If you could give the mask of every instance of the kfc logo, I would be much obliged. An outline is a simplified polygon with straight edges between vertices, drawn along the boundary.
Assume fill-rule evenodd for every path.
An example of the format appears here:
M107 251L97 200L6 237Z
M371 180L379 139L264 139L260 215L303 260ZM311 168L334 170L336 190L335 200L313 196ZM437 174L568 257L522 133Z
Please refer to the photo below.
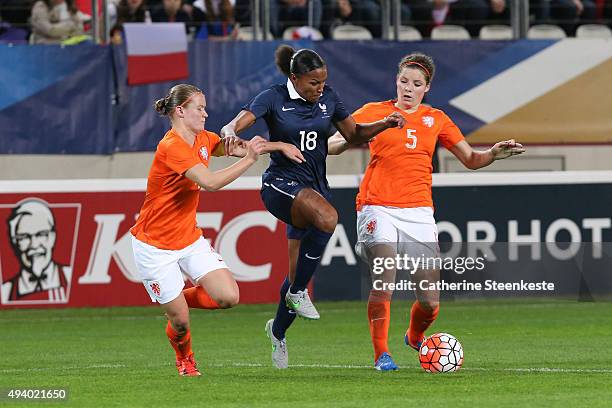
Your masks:
M75 204L50 205L46 202L37 198L28 198L12 206L0 206L7 230L0 239L2 249L0 259L2 283L0 301L4 304L47 304L67 303L70 292L75 235L78 223L79 206ZM61 230L58 230L57 216L61 217ZM13 251L3 250L9 246Z

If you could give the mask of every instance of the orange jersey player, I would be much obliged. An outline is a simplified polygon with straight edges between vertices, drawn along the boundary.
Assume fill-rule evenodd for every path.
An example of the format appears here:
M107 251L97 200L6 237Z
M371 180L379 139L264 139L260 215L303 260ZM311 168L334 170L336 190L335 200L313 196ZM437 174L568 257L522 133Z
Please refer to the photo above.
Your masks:
M374 352L375 368L382 371L398 369L388 350L388 332L390 317L390 301L393 292L387 284L395 282L396 264L380 262L386 258L396 259L397 255L415 258L437 258L439 253L431 190L432 180L432 158L437 140L450 151L469 169L478 169L489 165L495 160L522 153L524 148L513 140L499 142L487 151L475 151L465 140L461 132L444 112L421 104L425 93L429 91L435 68L432 58L418 52L403 57L399 64L396 80L397 99L366 104L354 113L355 120L360 123L378 120L394 112L399 112L405 119L405 128L390 128L369 141L370 159L357 196L357 252L370 267L373 284L368 301L368 316ZM418 350L425 336L425 332L437 317L439 309L439 290L421 290L418 283L422 281L438 282L440 274L433 264L410 271L416 286L416 300L411 309L409 327L405 336L406 345ZM340 135L334 135L328 142L329 154L340 154L350 145Z
M264 140L257 136L247 143L233 144L232 151L227 151L219 136L203 129L207 115L205 95L193 85L181 84L173 87L166 97L157 101L155 107L160 114L169 117L172 127L159 142L149 174L145 199L138 220L131 230L134 259L142 281L152 301L160 303L168 318L166 333L176 353L176 364L179 374L185 376L200 376L193 356L189 326L189 307L207 309L229 308L238 303L239 295L238 287L222 257L213 250L196 224L196 214L201 188L210 191L216 191L236 179L255 163L265 144ZM242 158L231 166L215 172L208 169L209 156L219 156L229 153ZM187 274L196 286L184 290L183 272Z

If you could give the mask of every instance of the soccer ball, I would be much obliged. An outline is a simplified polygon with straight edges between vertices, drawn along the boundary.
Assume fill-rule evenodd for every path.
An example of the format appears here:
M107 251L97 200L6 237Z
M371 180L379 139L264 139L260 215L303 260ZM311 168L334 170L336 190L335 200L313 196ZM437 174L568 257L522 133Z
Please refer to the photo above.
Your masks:
M459 370L463 362L463 349L459 341L452 335L445 333L436 333L425 339L422 344L419 351L419 358L422 368L428 372L435 373L442 373L453 372Z

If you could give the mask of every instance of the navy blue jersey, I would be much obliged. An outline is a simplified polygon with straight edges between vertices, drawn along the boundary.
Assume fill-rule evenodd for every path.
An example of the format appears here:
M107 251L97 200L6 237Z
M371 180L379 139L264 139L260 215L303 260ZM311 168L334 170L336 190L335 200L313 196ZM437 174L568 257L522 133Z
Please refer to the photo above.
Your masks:
M257 119L263 117L268 127L270 135L270 141L275 142L279 141L295 145L301 150L306 162L298 164L285 157L282 152L275 151L271 153L271 163L265 174L290 179L311 187L324 195L329 189L326 177L326 159L328 151L327 140L333 130L333 123L342 121L350 115L336 93L329 87L325 85L319 101L315 103L308 102L299 96L289 80L286 85L276 85L262 92L242 108L253 113Z

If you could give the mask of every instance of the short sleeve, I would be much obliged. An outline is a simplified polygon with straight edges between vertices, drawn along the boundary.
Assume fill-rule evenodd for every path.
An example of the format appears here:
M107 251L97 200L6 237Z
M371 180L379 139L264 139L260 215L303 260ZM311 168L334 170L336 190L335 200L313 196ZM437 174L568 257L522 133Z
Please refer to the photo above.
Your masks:
M443 113L443 124L439 133L438 138L441 144L447 149L448 149L465 139L461 131L447 115Z
M207 131L206 133L208 138L211 153L212 152L214 152L221 140L219 136L216 133Z
M331 93L332 92L335 104L334 115L333 113L332 122L340 122L347 118L350 115L342 101L334 90L330 88Z
M371 104L365 104L360 108L355 111L352 115L356 123L368 123L376 121L382 119L375 116L374 110Z
M248 103L241 108L243 109L252 112L255 116L258 119L264 116L268 113L272 111L276 94L276 92L272 89L267 89L256 96Z
M188 170L194 166L201 163L199 159L189 147L186 143L171 143L167 145L165 159L166 165L178 174L183 175Z

